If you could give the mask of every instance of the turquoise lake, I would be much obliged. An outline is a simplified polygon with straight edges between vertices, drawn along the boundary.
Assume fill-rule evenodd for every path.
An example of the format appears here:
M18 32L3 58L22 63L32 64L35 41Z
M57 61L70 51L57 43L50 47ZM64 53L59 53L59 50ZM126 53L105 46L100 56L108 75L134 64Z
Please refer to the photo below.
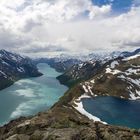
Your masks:
M82 99L83 106L86 111L93 115L98 117L99 118L103 121L107 122L109 124L124 126L128 126L127 127L139 129L140 127L140 100L134 101L130 100L126 100L118 98L112 97L98 97L94 98L88 98Z
M65 86L60 84L56 77L62 74L57 72L47 64L43 63L40 64L38 64L38 68L40 72L42 72L44 75L40 77L30 78L20 80L16 82L11 86L5 89L0 91L0 125L2 125L8 122L12 119L22 116L26 116L33 115L41 111L43 111L49 109L54 103L58 101L61 96L66 92L68 88Z

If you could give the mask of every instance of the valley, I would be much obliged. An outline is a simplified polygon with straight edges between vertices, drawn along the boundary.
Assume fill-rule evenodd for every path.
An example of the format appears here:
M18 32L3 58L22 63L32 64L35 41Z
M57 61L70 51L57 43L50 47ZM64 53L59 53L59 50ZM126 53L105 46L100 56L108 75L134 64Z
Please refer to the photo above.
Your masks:
M83 139L85 140L89 139L102 140L139 140L140 134L139 130L140 126L139 121L139 114L140 82L139 84L140 76L140 58L139 51L134 51L137 53L128 52L122 53L118 56L114 58L114 56L109 59L104 58L103 60L94 60L84 61L78 60L74 63L73 59L64 60L54 59L41 59L32 61L38 66L38 70L43 74L43 76L18 80L14 85L8 88L16 87L12 94L18 96L16 108L17 110L22 112L14 117L18 119L8 119L10 122L0 127L0 140L25 140L62 140L60 139L68 140L79 140ZM1 99L6 95L5 91L9 88L2 90ZM18 108L20 103L24 103L24 108ZM126 116L123 116L123 110L127 110ZM117 115L122 118L119 120ZM10 92L6 94L11 95ZM21 101L20 99L25 99Z
M21 116L31 116L41 111L48 110L54 103L58 101L58 99L62 96L67 89L67 87L60 84L56 77L60 75L61 73L56 72L55 70L49 67L50 66L44 63L41 63L37 65L38 69L43 75L39 77L26 78L18 81L9 87L5 89L0 91L0 125L3 125L13 119L17 118Z

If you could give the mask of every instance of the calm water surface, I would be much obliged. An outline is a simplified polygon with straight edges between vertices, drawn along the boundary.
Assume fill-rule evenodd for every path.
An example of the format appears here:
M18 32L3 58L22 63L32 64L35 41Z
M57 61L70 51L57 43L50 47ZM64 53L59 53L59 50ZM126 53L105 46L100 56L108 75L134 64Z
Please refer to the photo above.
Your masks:
M38 64L39 71L43 73L44 75L40 77L30 78L17 81L16 83L9 87L5 89L0 91L0 125L2 125L12 119L20 116L24 116L33 115L41 111L46 110L52 106L55 102L57 102L60 97L63 96L64 92L68 89L66 86L60 84L56 77L60 75L61 73L56 72L55 70L48 65L43 63L42 64Z
M113 97L98 97L93 99L89 98L86 98L82 100L84 108L86 111L98 117L103 121L107 122L109 124L124 126L130 127L133 128L140 128L140 100L135 101L125 100Z

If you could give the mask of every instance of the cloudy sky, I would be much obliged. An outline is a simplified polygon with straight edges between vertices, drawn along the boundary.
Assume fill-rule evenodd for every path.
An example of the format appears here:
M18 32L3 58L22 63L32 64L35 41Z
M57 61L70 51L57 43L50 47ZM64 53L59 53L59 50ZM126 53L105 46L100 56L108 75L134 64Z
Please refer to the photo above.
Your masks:
M74 53L76 52L81 53L85 53L97 51L104 51L108 50L112 51L117 50L133 50L140 47L140 0L0 0L0 49L4 49L19 53L25 54L31 56L40 56L53 55L61 53Z

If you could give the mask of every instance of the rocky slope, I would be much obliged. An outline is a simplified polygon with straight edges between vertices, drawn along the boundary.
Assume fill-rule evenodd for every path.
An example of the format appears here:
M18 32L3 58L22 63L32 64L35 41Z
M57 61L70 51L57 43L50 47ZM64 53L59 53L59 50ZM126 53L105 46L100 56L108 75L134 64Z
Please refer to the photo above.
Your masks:
M0 50L0 81L1 79L0 84L0 89L2 89L12 84L17 80L23 78L29 77L40 76L41 74L38 70L36 66L33 63L31 59L22 57L19 55L8 52L4 50Z
M118 58L112 59L108 61L87 61L80 64L75 65L72 67L62 75L56 78L63 84L67 84L65 85L72 86L76 84L74 83L78 83L81 82L81 86L84 86L86 91L90 91L91 94L100 95L108 95L117 96L123 98L138 99L140 96L140 49L137 50L133 52L126 52L122 53Z
M67 85L69 87L71 87L77 83L88 79L92 77L101 71L105 67L106 63L110 61L111 60L115 59L119 57L125 57L123 56L129 52L124 53L118 52L114 52L110 53L99 53L95 54L97 53L92 53L87 56L86 55L84 60L83 58L83 61L79 61L79 63L73 63L72 67L71 67L65 71L64 71L65 73L56 78L60 81L60 83ZM87 61L84 61L85 59Z
M131 56L124 59L120 59L120 58L113 60L105 64L107 65L102 69L102 71L97 74L89 80L85 82L81 83L81 85L85 87L85 92L89 92L92 96L98 95L103 96L101 95L115 96L128 99L139 99L140 97L140 55L133 55L135 56Z
M103 61L94 61L90 60L92 61L81 62L80 64L76 64L72 66L72 67L63 74L56 78L61 82L59 83L61 83L66 85L70 87L83 80L86 80L90 78L91 77L92 77L98 73L103 69L104 63L101 62Z

